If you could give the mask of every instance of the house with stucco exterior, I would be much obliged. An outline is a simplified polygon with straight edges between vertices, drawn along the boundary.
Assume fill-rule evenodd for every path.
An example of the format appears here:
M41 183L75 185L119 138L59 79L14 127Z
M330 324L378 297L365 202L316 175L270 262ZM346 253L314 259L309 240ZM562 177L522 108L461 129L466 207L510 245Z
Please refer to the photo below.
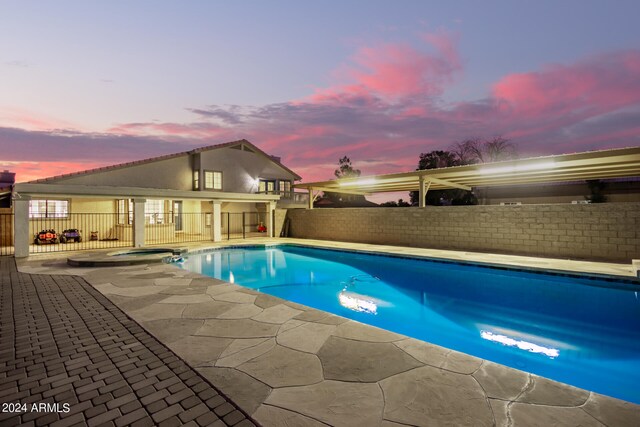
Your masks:
M293 183L302 178L281 163L279 158L267 154L246 139L178 153L16 184L13 193L15 252L16 257L26 256L31 252L128 246L140 247L148 244L199 241L218 241L239 234L274 236L273 213L276 206L289 206L306 203L292 189ZM39 233L46 230L55 230L55 239L39 238Z

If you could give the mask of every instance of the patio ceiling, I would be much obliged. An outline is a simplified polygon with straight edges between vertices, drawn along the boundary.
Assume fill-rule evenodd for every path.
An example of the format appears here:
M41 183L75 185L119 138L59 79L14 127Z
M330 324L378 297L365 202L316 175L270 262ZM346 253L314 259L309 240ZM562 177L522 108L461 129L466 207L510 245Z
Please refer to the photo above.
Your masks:
M366 176L355 178L295 184L294 188L302 188L310 190L357 194L366 194L387 192L450 189L456 188L470 190L474 187L484 187L598 179L640 176L640 147L627 148L538 157L499 162L441 168L400 173Z

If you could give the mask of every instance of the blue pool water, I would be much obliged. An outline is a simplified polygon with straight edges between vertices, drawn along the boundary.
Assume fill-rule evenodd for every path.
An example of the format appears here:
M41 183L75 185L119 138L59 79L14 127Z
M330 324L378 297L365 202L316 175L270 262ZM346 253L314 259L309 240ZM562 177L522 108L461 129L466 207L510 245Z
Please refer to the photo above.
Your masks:
M188 257L182 267L189 270L244 286L309 306L569 384L640 404L640 286L630 281L611 281L491 268L486 267L310 248L288 245L272 247L231 248Z

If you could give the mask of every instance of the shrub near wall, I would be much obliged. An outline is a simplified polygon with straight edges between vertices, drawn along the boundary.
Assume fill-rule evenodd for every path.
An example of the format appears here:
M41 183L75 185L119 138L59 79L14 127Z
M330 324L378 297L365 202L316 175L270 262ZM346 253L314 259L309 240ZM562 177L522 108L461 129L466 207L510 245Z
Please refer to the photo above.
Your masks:
M291 209L286 213L291 220L290 237L470 251L490 252L577 259L587 259L625 262L640 258L640 203L566 204L506 206L452 206L417 208L393 208Z

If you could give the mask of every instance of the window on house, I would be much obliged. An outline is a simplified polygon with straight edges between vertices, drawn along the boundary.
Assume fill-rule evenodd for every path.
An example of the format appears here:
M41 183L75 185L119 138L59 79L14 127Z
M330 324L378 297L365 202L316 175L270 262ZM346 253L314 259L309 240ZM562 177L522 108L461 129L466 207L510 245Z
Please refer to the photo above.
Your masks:
M151 224L164 224L165 204L164 200L147 200L145 204L145 213L146 223Z
M205 183L205 189L222 190L222 172L214 171L204 171Z
M193 189L195 190L199 190L200 188L199 183L199 179L200 175L198 170L194 170L193 173Z
M274 192L275 188L275 180L266 180L260 179L259 182L259 193L265 193L269 194Z
M68 218L69 214L69 200L31 200L29 203L29 218Z
M281 180L280 182L279 180L279 191L281 195L285 195L285 196L289 194L291 190L291 182L289 181L285 181Z
M133 201L130 199L119 199L117 206L118 220L118 224L126 224L131 225L133 222Z

